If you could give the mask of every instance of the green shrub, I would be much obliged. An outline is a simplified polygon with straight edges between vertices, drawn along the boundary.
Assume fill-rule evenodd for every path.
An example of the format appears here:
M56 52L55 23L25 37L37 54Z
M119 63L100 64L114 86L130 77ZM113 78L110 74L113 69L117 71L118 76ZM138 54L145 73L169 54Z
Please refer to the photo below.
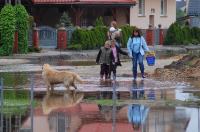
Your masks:
M167 32L167 34L165 38L164 44L176 44L174 45L181 44L187 45L190 44L196 44L200 43L200 28L195 27L191 28L188 26L187 25L182 27L179 24L175 23L173 24L169 27L169 28Z
M34 17L29 15L28 21L29 25L29 30L32 30L34 22Z
M29 16L24 6L20 4L19 4L15 6L16 18L16 26L18 33L18 49L19 53L27 53L28 51L28 36L29 20Z
M183 36L182 37L184 41L186 41L191 42L192 40L192 34L190 29L189 26L185 26L182 28Z
M0 48L0 55L10 55L12 54L14 38L14 34L16 29L15 28L16 21L15 16L15 11L12 5L8 4L4 6L1 11L0 18L1 18L0 20L0 24L1 44L2 46Z
M71 19L68 14L67 12L64 12L61 17L60 20L60 24L63 23L64 23L64 26L67 27L72 26Z
M120 27L122 30L122 40L121 38L122 47L126 47L128 39L132 34L133 31L136 27L131 26L127 25Z
M192 38L198 41L199 44L200 42L200 28L194 27L191 29Z
M100 15L100 17L96 19L95 24L96 28L98 26L105 26L104 21L103 23L103 19Z
M73 45L69 45L68 48L70 50L82 50L82 48L81 44L75 44Z
M195 44L199 44L199 41L197 39L193 39L192 38L191 43L197 45Z
M90 30L86 29L77 29L73 32L72 37L72 45L81 45L81 47L83 50L90 49L95 49L101 47L105 42L107 38L106 34L108 30L107 28L102 26L97 26L99 27L96 27Z
M176 23L173 23L169 28L167 31L167 32L164 42L165 45L176 44L181 44L184 40L183 39L183 35L185 34L183 34L181 26Z
M40 53L42 49L40 48L35 48L31 46L32 47L28 47L28 52L35 52Z
M81 46L83 50L88 49L97 49L104 45L105 41L108 39L107 36L108 28L104 26L98 26L90 30L86 29L77 29L73 32L72 37L72 45L81 45ZM122 30L122 47L126 47L126 46L128 39L131 35L134 28L137 28L132 26L127 25L125 26L120 27Z

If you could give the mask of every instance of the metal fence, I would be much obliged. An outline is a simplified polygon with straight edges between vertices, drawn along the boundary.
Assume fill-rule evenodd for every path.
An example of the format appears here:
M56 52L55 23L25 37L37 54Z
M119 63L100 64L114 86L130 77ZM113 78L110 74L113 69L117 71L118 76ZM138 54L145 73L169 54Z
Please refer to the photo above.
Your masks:
M9 92L14 89L4 89L3 80L1 77L0 82L0 132L33 132L33 91L33 77L31 80L31 90L29 92L30 98L30 102L28 106L26 105L21 105L13 106L11 105L9 106L4 103L6 100L4 99L4 95L7 90L9 90ZM23 119L24 120L25 120L27 116L26 117L27 113L31 113L30 114L31 121L30 128L22 128ZM25 108L27 111L26 115L22 114L21 112L17 113L15 113L9 112L15 108L19 111L23 111Z
M39 28L38 26L39 32L39 43L40 47L45 48L56 48L57 46L57 30L58 29L47 26L40 26ZM67 45L70 45L72 40L72 35L76 28L71 26L66 28L67 36L66 35L67 39ZM28 33L28 45L31 46L33 45L33 32L31 29Z

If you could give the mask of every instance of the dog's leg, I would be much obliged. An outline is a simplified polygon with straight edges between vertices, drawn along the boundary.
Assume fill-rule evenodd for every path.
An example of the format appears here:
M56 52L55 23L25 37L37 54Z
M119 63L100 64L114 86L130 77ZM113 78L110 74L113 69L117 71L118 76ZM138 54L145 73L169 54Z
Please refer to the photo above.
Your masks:
M77 88L77 87L73 82L72 85L76 90Z
M64 80L64 84L68 92L70 90L70 86L68 81L66 80L68 79Z
M54 86L55 85L51 84L51 92L54 92Z

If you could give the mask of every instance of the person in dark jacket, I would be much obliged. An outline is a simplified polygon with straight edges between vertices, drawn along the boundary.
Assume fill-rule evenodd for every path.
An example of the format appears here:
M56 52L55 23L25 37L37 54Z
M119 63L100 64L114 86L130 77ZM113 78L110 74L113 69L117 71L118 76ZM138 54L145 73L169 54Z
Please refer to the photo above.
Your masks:
M100 70L101 68L100 73L100 78L102 81L105 74L105 78L106 80L109 79L109 73L110 65L114 60L114 59L111 48L110 47L110 41L106 41L104 47L101 47L97 56L96 61L97 64L100 64Z
M111 74L113 71L113 80L117 79L116 78L116 72L117 66L122 66L121 63L120 59L119 54L126 55L128 56L128 53L122 50L117 46L116 45L116 41L115 40L111 40L111 49L114 59L114 60L110 65L109 79L110 77L111 79Z

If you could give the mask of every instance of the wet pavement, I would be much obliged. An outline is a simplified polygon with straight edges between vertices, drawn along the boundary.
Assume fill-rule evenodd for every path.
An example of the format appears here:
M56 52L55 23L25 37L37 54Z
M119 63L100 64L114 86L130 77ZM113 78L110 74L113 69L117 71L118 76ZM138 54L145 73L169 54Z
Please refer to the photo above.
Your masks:
M199 90L200 88L200 84L192 80L188 81L177 81L173 80L169 81L160 80L159 78L148 78L144 80L140 78L136 81L132 81L130 70L130 62L123 62L124 66L118 69L117 81L100 81L98 75L99 67L92 62L84 63L80 66L80 62L63 62L61 63L52 63L55 69L64 70L77 71L77 72L85 82L82 84L77 84L78 88L77 92L67 92L63 85L59 84L55 86L55 90L52 94L47 94L45 85L41 75L41 64L23 64L17 65L1 66L1 70L7 72L1 72L0 74L4 79L4 99L9 103L5 104L3 112L3 132L25 132L33 130L35 132L107 132L200 132L200 108L198 104L194 104L192 103L200 100ZM31 98L30 90L32 85L34 88L34 103L33 114L31 117L31 110L30 106ZM11 107L9 102L13 102L13 106ZM8 112L8 108L14 110Z

